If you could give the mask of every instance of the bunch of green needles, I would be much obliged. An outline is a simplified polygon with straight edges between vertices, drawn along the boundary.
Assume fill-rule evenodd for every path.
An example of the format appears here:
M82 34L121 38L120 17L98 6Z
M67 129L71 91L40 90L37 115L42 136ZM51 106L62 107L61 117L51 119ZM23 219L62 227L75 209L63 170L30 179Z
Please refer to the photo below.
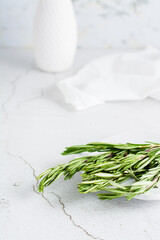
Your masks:
M131 143L121 144L112 144L97 142L84 145L77 145L65 148L67 149L61 154L64 155L77 154L85 152L95 152L96 155L91 154L91 156L85 156L71 160L69 163L59 165L56 167L50 168L41 174L36 178L39 180L38 189L39 192L43 192L45 187L46 187L52 183L62 175L64 175L64 180L71 179L74 174L81 171L82 182L78 186L78 192L83 193L98 192L99 199L107 199L109 200L125 196L127 200L130 200L139 194L143 194L157 186L160 179L160 144L156 143L148 142L144 144L135 144ZM132 179L131 184L127 184L127 179Z

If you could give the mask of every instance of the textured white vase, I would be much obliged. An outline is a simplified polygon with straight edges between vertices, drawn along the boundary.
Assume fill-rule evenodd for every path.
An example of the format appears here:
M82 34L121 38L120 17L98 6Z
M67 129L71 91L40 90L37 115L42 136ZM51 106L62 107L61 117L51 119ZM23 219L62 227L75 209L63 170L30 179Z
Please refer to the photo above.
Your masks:
M38 7L35 21L34 36L34 50L36 62L38 67L42 70L50 72L59 72L67 70L72 65L74 58L76 50L77 44L77 29L75 16L73 6L71 0L40 0Z

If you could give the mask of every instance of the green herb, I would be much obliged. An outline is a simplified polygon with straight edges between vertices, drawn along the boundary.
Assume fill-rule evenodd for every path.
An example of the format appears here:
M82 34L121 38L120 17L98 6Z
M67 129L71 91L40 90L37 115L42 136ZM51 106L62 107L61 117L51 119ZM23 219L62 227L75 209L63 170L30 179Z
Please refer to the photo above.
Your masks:
M37 179L40 180L38 188L38 192L43 192L45 187L52 183L62 175L65 175L64 180L71 179L74 174L82 170L82 182L78 186L79 193L100 192L98 195L100 199L112 199L125 196L129 200L130 200L137 195L145 193L154 187L156 187L160 179L160 144L156 143L148 142L144 144L134 144L130 143L122 144L111 144L98 142L84 145L78 145L65 148L67 149L61 154L64 155L76 154L84 152L96 152L97 155L80 157L73 160L66 164L62 164L55 167L51 168L39 175ZM125 182L129 179L133 179L132 184L126 186Z

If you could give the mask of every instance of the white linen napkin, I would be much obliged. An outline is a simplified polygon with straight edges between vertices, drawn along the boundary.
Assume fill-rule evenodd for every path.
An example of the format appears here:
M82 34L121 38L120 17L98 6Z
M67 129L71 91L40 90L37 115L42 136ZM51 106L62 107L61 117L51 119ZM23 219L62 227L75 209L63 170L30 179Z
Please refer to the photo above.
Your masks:
M73 105L75 109L80 110L110 101L142 100L148 97L160 100L160 52L158 49L151 47L147 47L146 49L130 53L123 53L111 54L101 58L91 61L74 75L57 83L59 88L63 95L66 102Z

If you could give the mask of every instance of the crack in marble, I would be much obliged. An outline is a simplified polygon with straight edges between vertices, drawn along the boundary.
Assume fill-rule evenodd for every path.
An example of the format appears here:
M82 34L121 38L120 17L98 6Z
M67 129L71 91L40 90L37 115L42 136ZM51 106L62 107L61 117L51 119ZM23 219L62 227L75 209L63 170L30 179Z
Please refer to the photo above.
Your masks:
M80 229L84 232L90 237L93 239L100 240L104 240L104 239L97 237L96 237L91 234L84 228L78 224L74 222L76 221L73 220L73 218L66 210L65 204L63 203L61 198L58 194L54 192L49 192L52 194L56 196L57 197L60 204L62 208L63 213L68 217L74 226Z
M9 82L11 84L12 88L10 95L8 96L6 100L2 103L1 107L5 117L5 122L8 118L8 113L6 107L11 100L15 93L16 89L16 85L20 78L28 74L33 68L34 67L32 67L28 69L23 73L19 75L13 80Z
M45 195L37 191L34 184L33 185L32 187L33 191L34 192L39 195L41 195L44 200L45 198L46 203L47 202L53 209L54 207L50 201L44 196Z
M33 101L44 97L44 92L45 91L41 90L39 95L36 96L25 100L24 101L20 101L17 105L17 108L20 108L22 104L23 105L25 103L32 102Z
M62 210L64 214L68 217L69 217L70 220L74 226L80 229L84 232L85 232L87 236L91 237L93 239L100 240L104 240L104 239L96 237L91 234L85 229L74 221L72 216L68 213L67 213L65 205L62 201L60 196L57 193L53 192L49 192L54 195L55 195L58 199L59 202L62 207ZM29 167L32 171L34 177L37 181L37 177L35 171L35 170L30 163L31 162L26 161L23 157L19 155L15 155L10 152L6 149L6 153L10 156L14 158L18 158L22 160L25 164L29 166ZM38 180L35 187L34 183L32 187L33 192L34 192L39 195L42 196L43 199L53 208L54 208L53 204L49 201L50 200L43 195L45 194L40 193L36 190L38 182Z
M36 183L36 187L33 183L32 189L34 192L42 196L42 197L46 202L47 200L48 205L49 204L53 209L54 207L50 201L43 195L45 194L39 193L40 192L36 191L37 185L38 184L37 177L35 173L35 170L29 162L25 160L22 156L16 155L15 155L11 153L6 149L6 153L10 156L14 158L18 158L24 161L25 164L29 166L32 171L33 175L37 182Z
M15 155L13 154L9 151L8 150L6 147L6 152L9 156L14 158L18 158L24 161L26 165L27 165L32 169L33 175L35 179L37 178L35 173L35 169L32 167L30 163L26 161L23 157L19 155Z

